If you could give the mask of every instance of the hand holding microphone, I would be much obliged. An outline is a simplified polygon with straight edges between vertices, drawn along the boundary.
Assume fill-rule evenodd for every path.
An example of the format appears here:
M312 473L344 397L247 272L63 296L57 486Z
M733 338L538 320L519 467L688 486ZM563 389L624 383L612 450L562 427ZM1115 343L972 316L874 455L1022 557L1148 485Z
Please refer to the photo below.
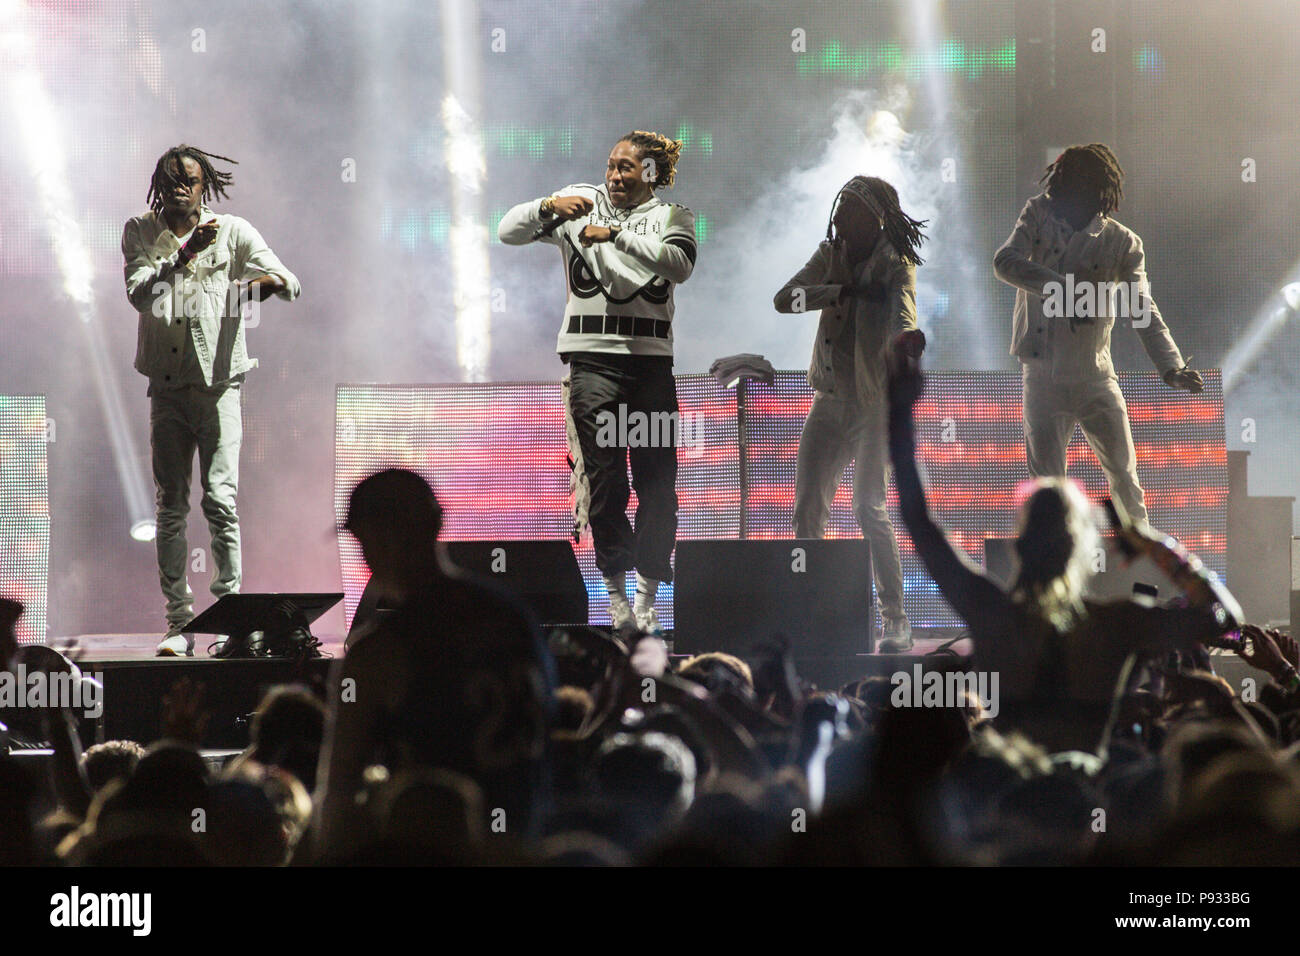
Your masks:
M554 216L562 220L571 220L589 214L594 207L593 201L585 197L573 195L553 197L542 202L544 209L549 202L550 210Z
M594 201L585 197L572 195L570 196L552 196L542 200L540 207L541 216L546 220L533 235L534 240L549 236L563 223L589 214L594 207Z

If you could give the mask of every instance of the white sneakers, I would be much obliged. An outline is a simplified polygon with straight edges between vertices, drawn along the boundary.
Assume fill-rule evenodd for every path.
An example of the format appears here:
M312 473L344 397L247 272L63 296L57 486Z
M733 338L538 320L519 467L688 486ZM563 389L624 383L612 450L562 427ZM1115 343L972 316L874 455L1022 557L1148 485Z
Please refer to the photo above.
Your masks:
M163 657L192 657L195 641L193 635L169 631L167 636L157 645L156 656Z
M616 603L612 602L610 608L612 628L617 635L624 637L643 635L662 637L663 633L654 607L635 609L625 601Z
M644 609L633 609L637 628L643 635L654 637L663 637L663 631L658 621L656 609L652 606Z
M628 636L638 631L638 623L632 608L625 600L617 602L611 602L610 609L612 628L616 635L623 636Z
M877 645L877 653L901 653L912 649L913 643L909 621L905 617L897 620L885 619L880 634L880 639Z

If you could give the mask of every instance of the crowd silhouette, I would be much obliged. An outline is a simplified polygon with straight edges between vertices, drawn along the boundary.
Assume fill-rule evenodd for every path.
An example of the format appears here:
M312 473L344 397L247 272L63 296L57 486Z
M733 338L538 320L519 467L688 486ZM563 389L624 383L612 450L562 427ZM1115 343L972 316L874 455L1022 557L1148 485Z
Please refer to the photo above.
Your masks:
M1022 506L1017 544L1022 571L1005 591L955 549L930 517L912 448L912 407L923 386L915 361L897 353L889 384L890 442L904 520L925 566L970 630L974 668L1000 674L997 715L975 695L920 708L899 699L888 676L865 677L840 688L816 688L800 678L789 646L759 639L746 659L718 652L675 661L658 635L624 638L596 628L571 628L546 637L517 598L450 565L436 542L443 516L432 489L414 473L392 469L367 478L354 490L345 527L358 538L385 610L362 612L327 685L272 687L257 709L247 750L221 767L203 758L202 688L181 680L166 697L158 740L104 742L82 752L75 716L54 706L39 713L39 727L56 755L37 776L11 756L0 756L0 862L57 866L399 864L621 865L1200 864L1283 863L1300 856L1300 647L1285 633L1238 622L1196 585L1170 607L1086 601L1081 555L1097 538L1088 503L1068 482L1043 479ZM1235 628L1239 654L1259 672L1252 692L1213 674L1206 650ZM21 607L3 604L0 650L8 667L22 655L12 633Z

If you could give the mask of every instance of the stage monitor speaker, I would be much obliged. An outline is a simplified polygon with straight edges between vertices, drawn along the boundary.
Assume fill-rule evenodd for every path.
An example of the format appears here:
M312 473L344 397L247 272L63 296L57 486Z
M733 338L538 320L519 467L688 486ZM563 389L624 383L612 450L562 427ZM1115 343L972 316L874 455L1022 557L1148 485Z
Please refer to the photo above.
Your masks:
M831 540L789 539L781 540L682 540L676 546L674 597L674 651L680 653L723 651L746 658L757 644L781 633L790 643L796 660L870 653L873 629L872 579L869 546L861 539Z
M204 686L203 708L207 716L200 746L217 749L243 749L249 745L250 717L271 687L296 683L325 687L332 660L323 658L292 661L285 658L213 660L204 653L206 643L196 646L196 657L156 662L131 661L125 663L85 662L87 669L101 681L103 710L96 736L99 740L130 739L147 746L162 735L160 715L161 702L178 679L185 678Z
M1085 589L1085 597L1097 601L1114 601L1134 598L1135 587L1150 600L1161 604L1181 593L1170 580L1149 558L1143 557L1129 564L1110 538L1103 538L1103 554L1094 557L1095 573ZM1014 546L1014 538L985 539L985 568L990 578L1005 589L1009 589L1019 565Z
M344 598L344 593L249 593L225 594L181 629L184 633L226 635L212 655L223 659L281 657L320 656L319 643L311 634L309 625Z
M444 542L453 563L479 576L493 581L519 598L531 608L540 624L587 624L589 611L588 593L572 547L567 540L478 540Z

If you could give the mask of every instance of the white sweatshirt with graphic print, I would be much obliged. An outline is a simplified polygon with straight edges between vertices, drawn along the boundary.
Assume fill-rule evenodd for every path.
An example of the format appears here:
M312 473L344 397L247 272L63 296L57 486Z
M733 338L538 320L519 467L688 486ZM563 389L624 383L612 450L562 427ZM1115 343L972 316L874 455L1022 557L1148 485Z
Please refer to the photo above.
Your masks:
M663 201L656 196L630 210L615 208L604 185L571 184L556 192L556 196L578 195L593 201L590 214L557 224L554 217L542 217L539 198L510 208L499 224L498 235L503 243L516 246L542 240L560 248L564 264L568 294L557 346L558 353L589 352L671 356L673 352L673 286L687 280L694 267L697 251L693 214L687 207ZM586 225L621 228L614 241L582 246L578 236Z

